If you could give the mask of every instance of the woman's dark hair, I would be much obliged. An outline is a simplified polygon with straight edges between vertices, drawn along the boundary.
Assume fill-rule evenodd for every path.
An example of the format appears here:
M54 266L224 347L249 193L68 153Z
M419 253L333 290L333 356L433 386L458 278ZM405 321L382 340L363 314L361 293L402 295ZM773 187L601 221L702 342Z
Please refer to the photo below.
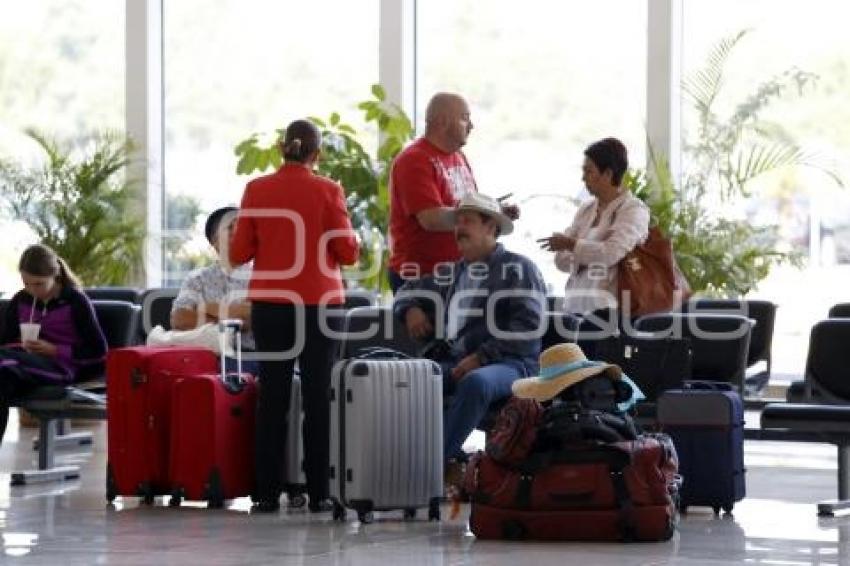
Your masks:
M621 183L623 177L628 167L628 158L626 148L622 142L615 138L606 138L592 144L585 149L584 155L594 163L601 174L608 170L612 171L612 183L617 186Z
M282 153L285 161L293 161L301 163L305 162L320 148L322 139L319 129L311 122L307 120L296 120L287 126L284 140L281 145Z
M76 288L82 287L78 278L68 267L65 261L60 257L48 246L41 244L35 244L26 248L20 258L18 267L19 271L38 277L53 277L63 285Z

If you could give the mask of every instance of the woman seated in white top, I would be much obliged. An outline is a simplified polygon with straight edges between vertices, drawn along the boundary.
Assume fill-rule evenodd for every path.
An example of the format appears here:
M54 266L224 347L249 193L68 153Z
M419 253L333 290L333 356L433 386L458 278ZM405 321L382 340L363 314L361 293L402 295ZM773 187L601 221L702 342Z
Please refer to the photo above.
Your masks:
M647 238L650 216L648 207L621 184L628 165L627 150L621 142L614 138L606 138L590 145L585 151L582 180L593 198L583 203L578 210L570 226L564 231L539 240L543 249L555 252L555 263L558 269L570 274L565 291L564 312L584 315L591 312L618 308L617 263L630 251Z

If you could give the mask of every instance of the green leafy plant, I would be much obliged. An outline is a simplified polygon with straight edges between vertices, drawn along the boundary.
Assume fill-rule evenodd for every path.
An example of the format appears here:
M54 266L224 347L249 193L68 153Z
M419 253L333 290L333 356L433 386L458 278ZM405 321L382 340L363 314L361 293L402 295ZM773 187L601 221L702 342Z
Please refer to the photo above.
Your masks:
M345 190L353 225L360 235L362 243L360 268L369 275L358 280L361 285L383 290L387 288L386 275L387 246L385 237L388 227L389 203L389 174L392 161L414 134L412 122L400 107L387 101L384 89L379 85L372 85L372 99L360 102L356 107L363 112L364 122L376 124L380 142L374 157L365 148L362 139L355 128L341 121L340 115L334 111L327 119L312 117L308 118L323 132L322 156L317 167L319 173L339 182ZM236 146L235 153L238 158L237 173L246 175L279 167L282 162L279 146L286 131L279 128L272 137L254 134Z
M29 167L7 160L0 161L0 191L6 212L14 219L26 222L41 242L53 248L81 278L86 285L127 285L137 274L133 270L141 264L145 234L144 223L133 210L138 198L137 185L125 177L133 145L120 134L110 133L96 134L84 147L74 148L69 144L62 144L35 130L26 131L44 152L46 159L40 166Z
M703 67L683 82L683 91L693 110L697 126L682 148L687 166L678 185L671 176L667 161L650 147L649 172L640 170L630 171L625 182L650 208L653 221L672 240L677 260L693 291L710 295L743 296L767 276L772 266L785 261L800 265L800 254L777 250L777 226L756 226L746 220L720 218L711 207L713 197L719 206L738 204L751 195L752 181L768 173L788 167L811 166L825 172L841 185L841 179L814 155L801 148L781 126L764 120L761 115L775 101L813 86L817 76L797 69L790 69L762 83L727 115L721 115L716 106L723 94L725 67L736 46L750 31L744 30L721 40L711 51Z

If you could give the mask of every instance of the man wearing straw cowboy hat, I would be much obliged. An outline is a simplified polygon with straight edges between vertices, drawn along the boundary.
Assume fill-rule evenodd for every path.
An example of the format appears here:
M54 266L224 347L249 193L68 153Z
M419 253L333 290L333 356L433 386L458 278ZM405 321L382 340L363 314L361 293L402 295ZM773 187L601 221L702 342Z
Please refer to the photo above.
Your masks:
M454 211L455 237L463 258L455 264L447 264L433 276L407 282L397 293L394 308L395 315L402 320L413 339L424 340L437 336L442 346L430 356L443 366L444 395L452 397L444 417L444 454L447 462L463 460L462 444L483 417L491 403L510 396L512 384L516 379L536 373L543 329L542 306L545 302L545 283L535 264L524 256L510 252L497 242L497 237L513 232L513 221L505 215L496 199L479 193L470 193L463 197Z

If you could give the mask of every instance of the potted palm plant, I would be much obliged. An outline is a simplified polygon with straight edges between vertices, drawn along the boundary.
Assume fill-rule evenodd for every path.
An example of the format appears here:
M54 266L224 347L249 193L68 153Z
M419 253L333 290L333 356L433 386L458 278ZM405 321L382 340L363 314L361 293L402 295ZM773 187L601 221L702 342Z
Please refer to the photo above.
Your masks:
M43 152L45 161L32 167L6 159L0 161L0 201L12 219L26 222L40 242L52 247L82 279L86 285L125 285L141 277L142 252L145 235L144 222L134 208L139 197L137 185L127 178L126 170L131 158L132 143L119 133L102 133L93 136L81 147L59 142L36 130L27 130L27 134Z
M774 102L789 94L800 93L814 85L817 76L797 69L790 69L759 84L751 94L731 107L731 114L720 114L717 102L722 99L725 67L735 48L750 32L744 30L723 39L712 49L703 66L683 81L683 92L694 114L696 126L683 146L685 168L679 181L672 178L666 160L650 149L650 171L631 171L626 181L632 190L650 206L653 220L672 241L677 260L694 293L733 297L745 295L767 276L772 266L782 262L801 263L799 254L777 249L777 226L757 226L744 219L724 218L709 203L714 202L727 209L750 196L753 181L768 173L788 167L809 166L821 169L841 185L841 180L819 157L799 146L787 131L762 119L765 110Z

